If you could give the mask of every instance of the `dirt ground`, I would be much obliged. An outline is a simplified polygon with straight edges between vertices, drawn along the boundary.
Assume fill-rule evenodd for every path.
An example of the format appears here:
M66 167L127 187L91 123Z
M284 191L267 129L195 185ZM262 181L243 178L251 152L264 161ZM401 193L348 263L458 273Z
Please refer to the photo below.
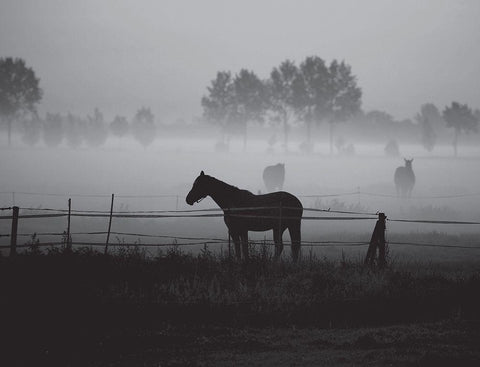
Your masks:
M480 322L452 320L439 322L389 326L373 328L335 329L300 328L247 328L203 327L202 328L172 327L153 332L117 336L101 340L97 346L98 360L88 364L92 366L286 366L478 366L480 361Z

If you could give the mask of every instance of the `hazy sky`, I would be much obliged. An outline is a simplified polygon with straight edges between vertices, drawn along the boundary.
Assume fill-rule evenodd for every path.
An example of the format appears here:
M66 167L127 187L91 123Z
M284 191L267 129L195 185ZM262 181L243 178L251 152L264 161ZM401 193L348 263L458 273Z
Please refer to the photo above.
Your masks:
M39 111L89 113L97 106L110 118L117 113L131 117L140 106L149 106L156 115L171 120L180 117L190 120L192 116L201 114L200 99L218 70L229 70L236 74L242 67L252 70L265 79L273 67L287 58L299 63L308 55L317 55L329 62L333 59L344 60L350 64L363 90L363 109L383 109L400 119L412 117L423 102L433 102L442 108L454 99L480 109L480 1L408 0L311 0L244 0L138 1L116 0L0 0L0 57L12 56L24 58L41 79L44 97Z

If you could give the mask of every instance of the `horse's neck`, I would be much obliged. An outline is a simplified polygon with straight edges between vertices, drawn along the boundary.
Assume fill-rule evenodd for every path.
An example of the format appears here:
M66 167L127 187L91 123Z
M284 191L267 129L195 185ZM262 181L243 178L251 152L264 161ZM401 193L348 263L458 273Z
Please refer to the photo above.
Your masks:
M234 194L239 191L239 189L226 183L219 180L213 178L209 195L217 204L222 209L234 207Z

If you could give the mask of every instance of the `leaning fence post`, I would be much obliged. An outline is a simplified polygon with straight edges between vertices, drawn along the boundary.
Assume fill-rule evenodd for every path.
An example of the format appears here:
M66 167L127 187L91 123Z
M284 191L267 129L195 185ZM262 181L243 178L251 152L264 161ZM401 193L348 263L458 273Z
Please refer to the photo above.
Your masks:
M111 205L110 212L108 229L106 241L104 253L106 255L108 251L108 247L110 234L111 228L112 218L113 210L114 198L114 194L112 194L111 199Z
M15 206L13 206L12 211L13 209L12 217L12 221L11 234L10 239L11 237L10 246L10 258L16 255L17 232L18 225L19 207Z
M69 198L68 201L68 211L67 230L67 250L71 250L72 246L71 235L70 235L71 217L71 198Z
M365 260L365 264L369 265L373 265L374 261L376 257L376 251L378 246L379 252L378 264L381 268L386 264L385 253L385 239L386 221L386 217L384 213L378 213L378 218L370 241L369 246Z

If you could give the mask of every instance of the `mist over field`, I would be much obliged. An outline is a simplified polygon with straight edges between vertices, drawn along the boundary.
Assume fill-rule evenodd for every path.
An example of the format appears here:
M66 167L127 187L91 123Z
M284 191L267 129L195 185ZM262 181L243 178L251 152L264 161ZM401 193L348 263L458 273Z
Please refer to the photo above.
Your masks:
M392 157L386 156L383 143L366 142L355 143L355 154L329 153L328 141L317 141L313 154L306 154L300 151L301 139L292 139L289 152L285 152L280 144L270 145L267 140L276 129L254 129L245 152L241 138L232 138L228 152L215 152L219 133L208 127L208 133L188 135L186 131L170 133L168 137L158 137L146 148L130 137L109 137L103 146L98 148L80 147L73 149L64 143L54 149L41 144L29 148L17 137L12 148L2 144L2 166L0 207L16 205L22 208L67 210L67 199L72 198L72 210L110 211L111 193L115 194L114 212L208 209L218 207L210 197L190 208L184 199L200 171L255 194L268 192L261 176L265 166L285 163L285 180L283 189L299 197L305 208L326 209L370 213L385 212L389 219L460 221L480 221L480 147L474 143L461 147L462 157L453 158L451 145L437 146L434 153L429 153L417 144L401 144L402 156ZM139 235L116 235L111 237L110 243L173 243L173 237L227 238L228 234L222 218L113 218L112 231ZM387 222L387 241L418 242L434 244L471 245L479 233L478 225L469 225ZM302 233L304 241L351 241L368 242L375 223L374 217L367 221L303 220ZM446 261L478 258L479 254L470 250L444 248L422 249L420 258L413 247L396 245L390 247L390 254L397 258ZM107 230L108 218L74 218L72 224L73 241L102 242L106 236L74 234ZM416 181L411 198L397 197L393 178L395 169L404 165L403 156L414 159L413 165ZM19 233L62 232L66 227L66 218L20 220ZM314 248L317 254L338 259L343 253L352 258L364 257L365 247L355 248L333 246L325 248ZM272 232L249 232L250 240L272 240ZM58 241L56 237L38 235L40 242ZM0 223L3 233L9 233L10 222L4 220ZM289 256L289 237L286 232L283 239L287 247L285 256ZM185 251L198 251L203 245L185 247ZM144 238L140 235L172 236L172 238ZM328 217L340 217L349 215L321 213ZM9 237L0 239L3 245L8 245ZM18 242L28 243L31 238L23 237ZM212 250L220 250L221 245L211 245ZM308 253L308 246L304 246L304 254Z

